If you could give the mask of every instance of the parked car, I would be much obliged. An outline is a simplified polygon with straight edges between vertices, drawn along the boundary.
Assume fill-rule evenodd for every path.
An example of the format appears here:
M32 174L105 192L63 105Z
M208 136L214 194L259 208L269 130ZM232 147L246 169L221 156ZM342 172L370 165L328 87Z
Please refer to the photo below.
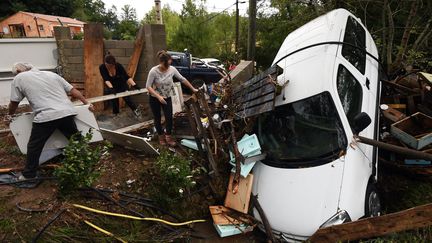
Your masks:
M212 66L218 67L222 69L224 69L225 68L221 61L217 59L213 58L202 58L201 61L202 61L206 64Z
M171 56L173 61L172 66L176 67L181 74L192 83L195 87L199 87L204 84L216 83L223 77L218 73L217 68L208 66L203 62L198 59L193 58L191 54L187 52L174 52L170 51L168 52Z
M360 218L380 215L380 201L375 185L377 178L377 149L367 145L356 143L352 137L357 134L370 138L377 138L378 122L378 104L380 96L379 65L374 58L378 57L377 48L371 36L359 19L346 10L337 9L313 20L288 35L276 55L273 64L281 67L284 72L277 77L277 82L281 84L289 81L275 101L275 110L259 116L255 128L261 144L268 156L254 167L254 181L253 188L275 234L286 241L304 241L320 228L356 220ZM255 210L254 215L259 218L258 214Z

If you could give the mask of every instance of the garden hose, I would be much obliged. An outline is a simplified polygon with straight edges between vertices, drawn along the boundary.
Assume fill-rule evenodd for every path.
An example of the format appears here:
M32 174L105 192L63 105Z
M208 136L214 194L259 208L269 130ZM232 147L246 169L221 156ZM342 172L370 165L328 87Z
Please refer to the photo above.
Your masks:
M146 218L122 214L109 212L95 209L81 205L77 204L72 204L74 207L83 209L91 212L112 216L119 217L137 220L148 221L153 221L162 223L173 226L182 226L190 224L195 223L205 222L205 220L194 220L178 223L170 222L162 219L156 218L144 217Z
M95 225L92 223L86 220L83 220L84 222L85 223L91 227L109 236L114 238L123 243L127 243L128 242L116 236L112 233L104 229L99 227L100 226Z

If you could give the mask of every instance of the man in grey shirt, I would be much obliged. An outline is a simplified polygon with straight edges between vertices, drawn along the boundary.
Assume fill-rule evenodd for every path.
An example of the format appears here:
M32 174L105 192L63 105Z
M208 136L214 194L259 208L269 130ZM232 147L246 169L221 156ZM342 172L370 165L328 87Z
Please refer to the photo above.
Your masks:
M85 104L89 104L82 94L70 84L60 76L52 72L46 71L40 71L27 63L15 63L12 69L12 73L16 75L12 83L9 108L9 116L14 114L20 102L26 97L35 115L29 142L27 146L27 160L25 168L18 180L24 180L36 177L39 163L39 158L46 142L55 130L59 129L68 139L78 131L73 117L77 114L73 105L68 97L68 93L73 97L80 100Z

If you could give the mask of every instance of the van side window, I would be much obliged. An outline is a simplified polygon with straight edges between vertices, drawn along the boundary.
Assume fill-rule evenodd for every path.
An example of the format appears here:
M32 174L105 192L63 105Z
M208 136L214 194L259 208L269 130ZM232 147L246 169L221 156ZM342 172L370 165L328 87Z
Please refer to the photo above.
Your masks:
M362 102L362 98L363 94L361 85L356 79L343 65L339 65L337 77L337 88L338 94L342 104L344 111L351 126L353 125L353 120L355 116L361 112Z
M349 43L363 50L367 49L366 48L366 33L364 29L353 17L349 16L347 21L344 38L343 42ZM366 54L365 52L351 46L345 44L342 48L342 53L343 57L347 60L363 74L365 73Z

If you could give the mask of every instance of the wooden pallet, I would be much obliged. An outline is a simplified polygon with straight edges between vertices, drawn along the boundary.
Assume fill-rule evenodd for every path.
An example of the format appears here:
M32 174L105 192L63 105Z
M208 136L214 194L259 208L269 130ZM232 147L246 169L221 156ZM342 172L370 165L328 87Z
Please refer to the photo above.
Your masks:
M250 117L266 112L270 111L274 109L274 105L276 94L276 88L274 84L270 82L268 77L270 74L274 80L283 70L277 66L273 66L249 80L241 84L234 88L233 93L233 103L237 105L236 108L236 119L242 119Z

